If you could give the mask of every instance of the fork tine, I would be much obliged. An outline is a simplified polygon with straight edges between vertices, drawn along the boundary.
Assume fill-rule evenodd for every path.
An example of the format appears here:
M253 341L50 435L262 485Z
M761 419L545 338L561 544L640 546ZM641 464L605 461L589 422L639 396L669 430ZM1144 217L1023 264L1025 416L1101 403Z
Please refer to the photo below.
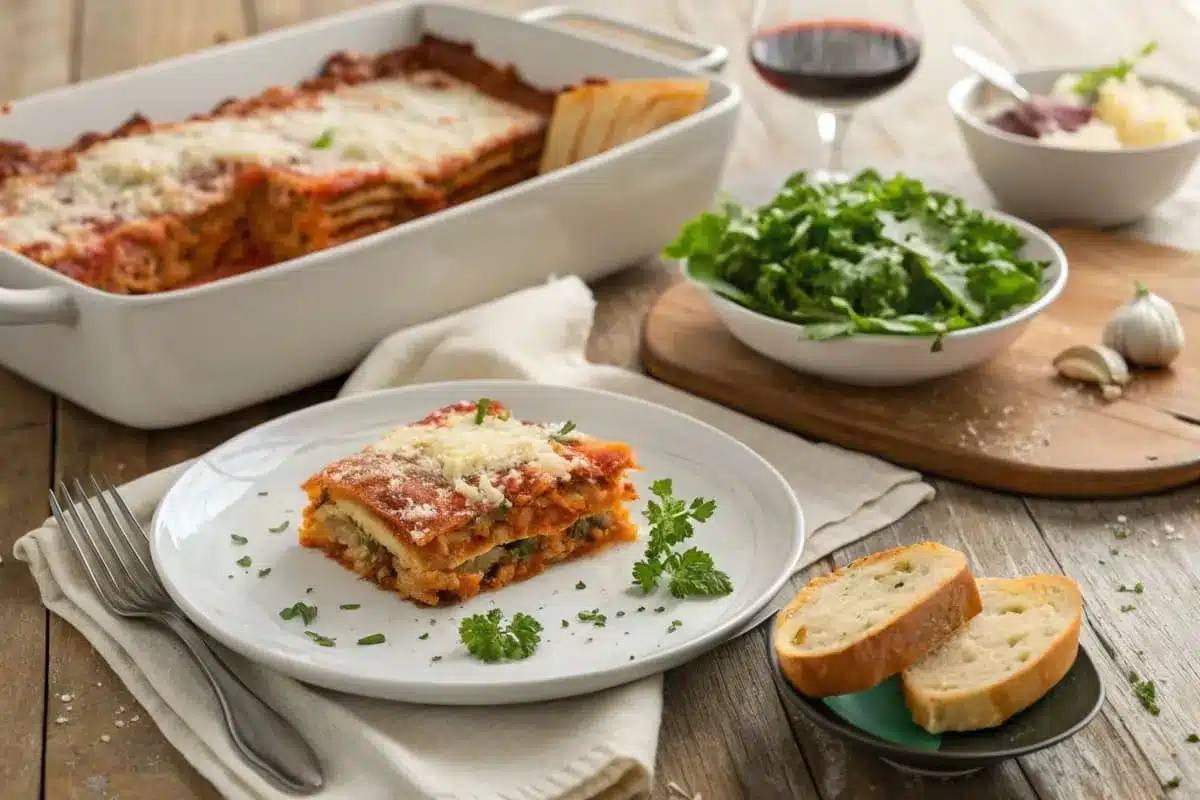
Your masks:
M95 490L98 504L110 523L110 528L118 532L120 537L110 531L108 537L124 567L129 574L136 589L151 602L158 605L167 604L170 600L152 563L145 534L131 534L130 529L141 532L141 526L115 488L109 482L107 493L93 474L90 479ZM120 515L112 509L115 504L119 507ZM133 557L134 563L127 557L130 553Z
M137 532L146 543L149 544L149 538L144 528L137 519L136 515L132 512L108 475L106 471L101 471L102 486L114 497L117 506L122 515ZM95 482L95 476L91 478Z
M52 513L66 537L102 602L111 609L120 613L118 606L117 584L111 570L101 554L74 506L73 500L67 485L61 479L57 483L57 490L48 491Z
M103 488L94 475L89 476L101 509L109 521L112 528L118 531L147 577L153 582L157 583L157 576L154 569L142 554L142 548L138 546L138 540L143 544L147 541L143 532L140 536L130 537L129 528L141 532L141 527L115 488L109 483ZM124 518L119 520L113 509L115 503Z
M124 580L114 581L137 603L154 602L153 595L146 589L144 581L137 573L136 565L132 564L121 541L113 531L102 523L81 482L77 478L72 481L77 494L82 500L81 504L94 529L107 545L105 551L116 563L120 575ZM98 502L102 505L104 499L99 497Z

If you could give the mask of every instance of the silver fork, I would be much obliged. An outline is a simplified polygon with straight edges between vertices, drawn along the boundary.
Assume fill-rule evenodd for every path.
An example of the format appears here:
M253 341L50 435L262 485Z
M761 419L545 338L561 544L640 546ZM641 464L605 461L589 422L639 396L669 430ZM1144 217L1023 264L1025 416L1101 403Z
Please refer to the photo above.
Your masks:
M234 745L254 769L284 790L307 795L323 787L324 778L315 754L293 726L251 691L215 653L201 633L183 616L164 588L152 564L147 535L129 508L107 477L102 484L90 475L94 498L107 522L102 522L79 479L72 480L74 491L60 479L57 492L49 491L49 500L53 515L78 558L102 602L114 613L124 617L149 619L174 632L195 657L216 695Z

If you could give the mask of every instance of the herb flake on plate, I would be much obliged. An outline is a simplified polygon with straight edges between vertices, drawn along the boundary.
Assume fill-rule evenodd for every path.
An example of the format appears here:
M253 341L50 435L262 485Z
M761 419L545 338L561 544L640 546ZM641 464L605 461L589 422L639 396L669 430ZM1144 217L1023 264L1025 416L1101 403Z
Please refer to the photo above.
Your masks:
M804 325L807 338L820 340L862 334L933 336L936 350L944 334L992 322L1039 297L1046 263L1019 256L1025 242L1018 229L969 207L960 197L927 189L920 181L901 175L886 179L873 170L865 170L846 182L816 182L800 171L788 179L774 199L759 208L744 208L734 203L691 220L663 253L669 258L686 259L688 275L725 299L767 316Z
M316 606L306 604L303 602L298 602L289 607L286 607L279 612L279 615L283 620L288 621L299 617L307 627L317 616L318 610Z

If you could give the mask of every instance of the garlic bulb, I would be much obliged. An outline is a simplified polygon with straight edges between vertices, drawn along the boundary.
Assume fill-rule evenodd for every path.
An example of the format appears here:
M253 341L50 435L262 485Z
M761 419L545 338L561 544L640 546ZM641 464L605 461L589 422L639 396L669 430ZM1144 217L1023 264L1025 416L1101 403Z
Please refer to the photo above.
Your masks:
M1138 282L1134 298L1117 310L1104 328L1102 339L1105 345L1119 352L1130 362L1139 366L1154 367L1166 366L1178 356L1184 345L1184 331L1176 311L1168 301L1146 289Z

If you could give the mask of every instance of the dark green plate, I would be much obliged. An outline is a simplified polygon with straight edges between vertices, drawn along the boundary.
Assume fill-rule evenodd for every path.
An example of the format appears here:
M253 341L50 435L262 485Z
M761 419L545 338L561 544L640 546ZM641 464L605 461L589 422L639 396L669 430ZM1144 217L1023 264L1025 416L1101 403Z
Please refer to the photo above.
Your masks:
M946 733L935 737L912 723L900 693L898 678L893 678L868 691L826 699L808 697L796 691L780 671L771 642L774 618L767 625L767 649L775 682L791 706L809 722L851 743L866 749L902 771L944 777L964 775L993 764L1044 749L1062 741L1086 727L1100 711L1104 701L1104 688L1089 656L1081 645L1076 660L1065 677L1037 703L996 728L967 733Z

